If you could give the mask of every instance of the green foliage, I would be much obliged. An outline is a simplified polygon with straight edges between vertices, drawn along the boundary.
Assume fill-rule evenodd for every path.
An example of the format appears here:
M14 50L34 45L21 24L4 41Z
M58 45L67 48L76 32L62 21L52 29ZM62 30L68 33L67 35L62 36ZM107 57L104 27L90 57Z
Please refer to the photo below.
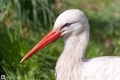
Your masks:
M55 2L50 2L50 4L48 0L44 1L45 0L1 0L0 3L0 45L0 54L1 52L0 58L1 60L0 65L0 74L4 74L7 76L6 79L13 80L13 79L28 80L35 80L54 79L54 71L53 69L57 58L46 56L45 58L45 54L41 54L37 56L33 57L33 59L29 60L32 62L25 62L25 64L20 64L20 61L25 54L35 45L35 42L38 42L41 37L39 37L45 35L45 32L49 30L51 27L55 18L54 17L54 12L51 5L52 4ZM51 70L47 70L47 72L44 70L46 69L45 66L47 66L47 68L51 68ZM57 52L57 50L53 49L55 50L51 52ZM47 62L49 62L48 60L52 61L51 62L51 64ZM42 29L48 29L46 30L42 31L44 30ZM38 59L40 58L41 60ZM39 65L37 64L40 63ZM39 34L40 33L42 34ZM39 71L41 72L38 72Z
M52 28L53 24L54 21L58 14L62 12L64 10L72 8L77 8L83 11L87 17L89 21L90 25L90 29L91 33L90 40L86 53L86 58L88 58L107 55L120 55L120 48L119 50L120 44L120 22L119 24L120 18L120 7L119 0L103 0L105 1L97 0L69 0L65 0L58 4L62 4L62 7L58 10L56 10L57 1L55 0L0 0L0 61L1 59L0 66L0 74L5 74L7 78L5 79L8 80L55 80L54 71L54 67L55 69L56 62L63 48L63 40L60 39L51 45L50 45L41 51L39 52L27 61L23 62L25 63L20 64L20 61L26 53L34 47L48 31Z

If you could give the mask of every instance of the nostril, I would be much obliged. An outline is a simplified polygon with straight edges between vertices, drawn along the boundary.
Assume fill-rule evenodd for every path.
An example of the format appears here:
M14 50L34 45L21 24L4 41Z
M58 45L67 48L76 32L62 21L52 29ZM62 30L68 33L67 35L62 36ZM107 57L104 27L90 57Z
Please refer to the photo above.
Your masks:
M65 30L61 30L61 32L65 32Z

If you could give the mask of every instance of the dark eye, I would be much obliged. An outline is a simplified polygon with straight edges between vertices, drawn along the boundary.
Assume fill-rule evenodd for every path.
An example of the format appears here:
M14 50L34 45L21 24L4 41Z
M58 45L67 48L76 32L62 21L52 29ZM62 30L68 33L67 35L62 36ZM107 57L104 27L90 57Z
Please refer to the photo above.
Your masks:
M68 27L72 24L68 23L67 23L63 26L66 27Z
M69 27L72 23L65 23L67 24L63 25L61 29L65 27Z

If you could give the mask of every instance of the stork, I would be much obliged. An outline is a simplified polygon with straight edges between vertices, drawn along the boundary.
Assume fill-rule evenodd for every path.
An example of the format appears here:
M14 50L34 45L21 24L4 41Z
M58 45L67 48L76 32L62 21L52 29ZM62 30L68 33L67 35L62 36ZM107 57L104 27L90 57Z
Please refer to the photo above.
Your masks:
M120 80L120 58L118 57L109 56L93 58L89 59L85 59L84 56L89 40L89 24L87 19L83 12L77 9L69 9L71 10L67 10L60 14L56 20L53 28L36 46L19 62L23 62L24 61L37 52L42 49L49 44L55 41L61 37L65 38L64 39L65 44L64 49L57 62L55 69L56 76L56 80Z

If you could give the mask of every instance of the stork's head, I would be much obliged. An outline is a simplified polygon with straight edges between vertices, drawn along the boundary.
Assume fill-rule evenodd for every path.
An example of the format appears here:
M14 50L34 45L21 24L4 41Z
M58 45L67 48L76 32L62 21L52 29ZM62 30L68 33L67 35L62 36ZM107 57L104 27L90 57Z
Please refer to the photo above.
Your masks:
M38 44L21 60L21 62L25 61L25 60L34 54L38 51L40 50L49 44L60 38L61 36L65 38L71 36L76 36L83 32L87 29L87 30L89 29L89 25L86 17L84 14L84 13L77 9L70 9L72 10L67 10L60 14L56 20L53 28Z
M86 17L83 12L77 9L70 9L72 10L67 10L60 14L56 20L53 28L55 31L60 31L61 32L61 36L66 37L68 37L72 35L79 35L82 31L86 30L87 27L89 30L88 22Z

